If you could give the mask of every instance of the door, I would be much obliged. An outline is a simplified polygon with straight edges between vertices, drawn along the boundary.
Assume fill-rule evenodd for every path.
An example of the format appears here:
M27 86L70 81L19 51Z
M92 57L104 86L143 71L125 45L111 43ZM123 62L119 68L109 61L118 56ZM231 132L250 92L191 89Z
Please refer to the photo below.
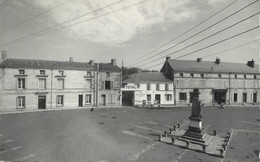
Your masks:
M159 104L161 103L160 100L161 102L160 95L161 94L156 94L155 97L156 102Z
M38 96L38 109L45 109L46 107L46 96Z
M215 95L215 101L219 104L225 103L226 101L226 93L224 92L216 92Z
M104 106L106 105L106 96L107 95L103 94L101 96L101 105Z
M79 95L78 100L78 106L81 107L83 106L83 95Z

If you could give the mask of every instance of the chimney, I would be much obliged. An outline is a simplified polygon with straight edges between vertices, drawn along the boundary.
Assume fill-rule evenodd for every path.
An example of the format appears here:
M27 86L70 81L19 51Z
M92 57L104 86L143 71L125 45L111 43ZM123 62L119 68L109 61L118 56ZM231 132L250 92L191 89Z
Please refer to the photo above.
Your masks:
M89 63L90 65L94 65L94 60L90 60Z
M73 62L73 57L70 57L69 60L71 62Z
M217 57L215 62L216 64L220 64L220 59Z
M116 59L111 59L111 64L114 66L116 66Z
M248 61L247 65L250 67L254 68L255 61L252 59L252 61Z
M202 58L197 58L197 62L202 62Z
M1 51L1 59L6 60L7 56L6 51Z
M172 57L168 56L166 57L166 61L169 61L171 58Z

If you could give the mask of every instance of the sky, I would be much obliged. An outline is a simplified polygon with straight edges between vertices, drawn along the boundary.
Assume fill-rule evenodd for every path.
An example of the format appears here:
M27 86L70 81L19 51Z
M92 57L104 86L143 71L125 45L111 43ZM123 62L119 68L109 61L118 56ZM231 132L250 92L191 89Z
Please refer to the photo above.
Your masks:
M166 56L170 56L173 59L195 60L201 56L203 61L213 61L218 57L224 62L248 63L246 62L253 59L259 64L260 34L260 27L254 30L212 46L210 45L253 28L259 25L259 14L228 29L212 36L211 35L260 11L260 2L256 2L234 15L209 28L208 27L256 0L238 0L229 7L221 12L185 34L182 34L203 21L236 0L125 0L51 0L0 0L0 51L7 51L7 58L34 59L64 61L68 61L71 56L75 62L87 62L90 60L101 63L106 63L111 61L111 59L117 59L117 66L136 67L152 70L159 70L163 65ZM249 42L253 43L229 50L229 49ZM171 40L174 40L165 46L162 46ZM211 46L202 50L198 50L207 46ZM201 40L209 36L209 39Z

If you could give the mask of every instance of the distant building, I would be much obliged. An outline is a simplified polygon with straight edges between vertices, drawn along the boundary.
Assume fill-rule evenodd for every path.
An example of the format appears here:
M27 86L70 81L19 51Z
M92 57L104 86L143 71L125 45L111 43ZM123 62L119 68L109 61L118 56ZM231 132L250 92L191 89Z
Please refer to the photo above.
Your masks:
M2 53L0 65L0 110L12 111L18 109L26 110L35 109L57 109L82 107L105 106L120 106L120 91L121 77L121 72L119 67L112 63L102 64L98 67L99 64L94 64L93 59L89 62L74 62L72 57L69 61L50 61L40 60L18 59L12 59L6 58L6 54ZM106 89L105 85L107 80L113 80L113 88ZM110 77L103 78L103 73L110 73ZM109 102L108 99L112 96L115 98L115 102Z
M260 104L260 78L259 65L255 64L254 60L250 61L246 64L238 63L233 63L221 62L218 57L215 62L202 61L199 57L196 61L190 60L172 60L168 56L161 70L165 75L173 81L174 90L174 100L177 105L188 104L192 102L192 97L191 93L194 88L199 88L200 92L200 99L203 103L207 105L226 104L234 105L239 104Z
M123 79L122 92L123 105L142 106L170 106L174 105L173 96L173 88L172 81L166 78L163 73L155 72L140 72L129 76L127 76Z

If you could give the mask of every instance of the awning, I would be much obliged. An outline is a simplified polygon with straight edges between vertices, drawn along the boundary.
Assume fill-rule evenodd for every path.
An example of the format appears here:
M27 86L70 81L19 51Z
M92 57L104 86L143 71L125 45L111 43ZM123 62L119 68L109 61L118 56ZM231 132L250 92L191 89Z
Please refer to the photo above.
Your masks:
M227 89L213 89L211 90L215 93L225 93L229 90Z

